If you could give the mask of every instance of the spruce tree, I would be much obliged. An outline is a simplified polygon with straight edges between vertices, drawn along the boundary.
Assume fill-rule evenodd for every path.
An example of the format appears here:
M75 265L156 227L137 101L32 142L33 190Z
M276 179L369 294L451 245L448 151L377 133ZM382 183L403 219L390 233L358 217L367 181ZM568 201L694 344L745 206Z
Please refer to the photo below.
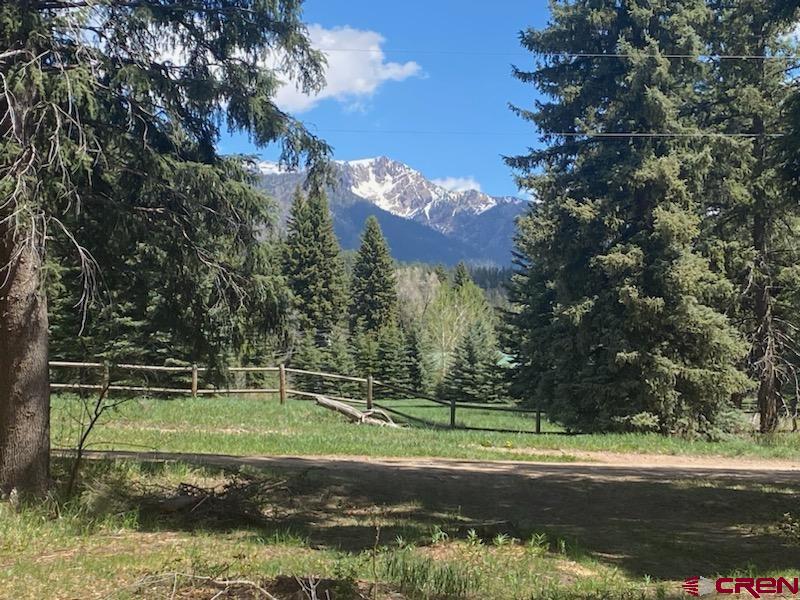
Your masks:
M318 346L315 339L308 333L300 332L292 349L289 365L293 368L311 371L322 371L326 357L324 350ZM300 391L318 393L326 392L326 381L317 375L295 374L292 381Z
M425 392L428 387L428 375L425 368L425 351L423 343L423 338L417 326L410 329L406 335L406 360L408 367L408 381L411 389L420 392Z
M667 55L699 56L705 49L698 29L709 23L710 14L703 0L677 0L666 3L632 0L623 4L582 0L552 3L552 19L544 30L523 32L522 45L540 57L536 71L516 71L517 79L535 85L546 97L535 111L515 110L541 130L548 147L506 160L520 173L519 184L535 191L539 200L519 223L515 275L511 288L513 333L509 338L528 400L544 406L552 417L569 428L589 431L630 427L645 421L660 432L711 431L719 412L747 385L747 379L735 366L745 350L741 339L725 317L713 308L719 297L730 294L730 286L696 250L700 211L698 195L710 165L704 145L690 134L699 131L692 115L706 64L698 59L670 59ZM611 59L567 55L588 54L616 55Z
M379 372L380 368L379 351L380 353L378 336L376 332L366 332L363 331L353 334L352 339L356 369L361 377L365 377L369 375L376 376Z
M472 279L466 266L464 262L459 262L456 267L454 271L453 278L453 283L454 287L459 288L466 284L468 282L472 282Z
M350 316L352 329L368 332L376 332L388 325L394 324L397 318L397 293L394 266L388 246L384 238L377 220L373 215L366 220L361 243L353 270Z
M356 364L351 349L351 341L344 327L337 326L333 331L330 337L329 343L323 351L322 366L324 371L344 375L352 376L356 375ZM325 380L325 392L347 397L352 397L358 393L358 384L341 380Z
M798 348L794 341L799 322L793 299L798 294L797 281L792 272L800 256L795 247L797 224L800 213L796 196L787 190L781 167L785 157L796 156L797 146L790 148L792 135L783 140L774 135L793 131L791 88L786 81L787 67L795 62L792 58L780 58L798 53L788 35L794 24L795 7L786 2L725 2L714 0L710 3L714 17L709 28L710 53L751 56L747 59L712 61L709 88L697 116L710 130L722 133L744 133L753 137L717 137L710 144L714 168L709 177L704 207L707 245L738 289L728 305L750 345L746 366L756 383L762 433L776 430L782 397L797 397L795 374L798 362Z
M453 364L439 389L439 394L442 399L469 402L495 402L504 397L502 373L498 364L500 356L490 325L485 321L476 321L469 329L456 348Z
M406 353L406 342L402 331L396 323L390 323L382 328L377 334L378 350L377 372L375 374L377 379L386 383L409 388L409 376L408 359ZM385 388L380 391L385 396L398 396L397 392Z
M340 247L334 232L332 219L324 192L316 192L307 197L298 189L295 194L288 222L288 233L285 247L284 270L290 288L293 292L301 330L310 331L320 345L324 346L337 323L341 322L346 300L343 265L340 256Z
M85 2L51 0L47 2L0 2L0 114L4 115L0 129L0 387L0 490L43 495L49 483L48 321L44 261L54 236L72 248L68 258L81 269L87 303L100 288L94 284L144 246L164 255L164 273L174 278L169 292L182 292L173 302L192 299L191 290L200 292L189 310L182 306L178 318L203 309L215 319L194 318L205 325L242 321L252 307L248 301L259 296L273 323L279 319L273 292L280 283L270 273L258 272L258 242L268 224L268 200L250 185L252 179L240 159L221 157L216 150L223 122L229 130L247 133L257 145L282 144L284 165L317 167L330 149L274 104L273 97L279 87L279 72L262 61L266 54L282 56L282 75L310 93L324 85L322 56L311 48L298 0L259 2L236 0L173 1L154 0ZM196 334L203 344L241 331L207 328Z

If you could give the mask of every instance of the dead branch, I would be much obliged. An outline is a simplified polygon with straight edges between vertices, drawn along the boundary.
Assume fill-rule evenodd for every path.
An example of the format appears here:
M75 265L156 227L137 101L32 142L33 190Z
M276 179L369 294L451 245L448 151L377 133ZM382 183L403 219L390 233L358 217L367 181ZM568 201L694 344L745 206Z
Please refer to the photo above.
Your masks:
M243 579L220 579L212 577L195 575L186 573L175 572L173 573L168 573L146 576L136 582L135 587L139 590L144 588L171 582L173 593L173 597L179 586L180 580L186 580L187 583L201 584L218 589L219 593L214 596L214 598L220 597L237 588L245 588L254 591L267 600L280 600L258 584L252 581Z
M357 423L397 428L401 427L396 423L383 411L376 409L363 412L343 402L338 401L319 395L314 396L317 405L344 415L353 423ZM373 414L384 418L384 420L373 418Z
M227 523L232 522L239 523L243 522L255 525L264 525L269 521L262 508L274 500L275 493L286 488L287 480L279 480L274 481L238 475L219 488L204 488L187 483L178 484L177 489L168 489L164 487L149 487L127 498L144 510L155 513L190 519L194 521Z
M105 402L108 392L110 384L110 379L105 378L103 385L97 397L92 411L88 411L88 406L84 403L84 407L89 416L89 422L83 429L76 448L76 456L70 472L70 477L67 485L66 492L67 497L71 497L74 492L79 472L80 467L88 438L97 423L103 414L109 407Z

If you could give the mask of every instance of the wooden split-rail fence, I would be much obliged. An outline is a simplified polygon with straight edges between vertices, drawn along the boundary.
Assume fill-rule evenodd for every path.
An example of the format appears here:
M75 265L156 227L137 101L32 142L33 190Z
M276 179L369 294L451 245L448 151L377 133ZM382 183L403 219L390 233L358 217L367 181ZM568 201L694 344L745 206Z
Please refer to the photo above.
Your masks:
M376 407L401 417L409 421L432 427L442 428L514 433L542 433L541 426L542 412L537 409L531 409L509 404L482 404L442 400L424 393L387 382L378 381L371 376L361 377L287 367L282 364L275 366L248 366L227 368L226 372L234 376L246 376L250 374L277 374L277 387L200 387L200 378L210 370L196 365L178 366L162 366L120 363L57 361L49 362L50 369L79 370L85 372L100 371L100 383L73 382L69 383L50 382L51 390L81 392L86 391L132 393L165 396L188 396L194 398L206 395L256 395L277 394L281 404L285 404L289 396L312 399L320 395L349 404L365 405L368 411ZM420 399L449 407L449 424L436 423L403 412L376 401L375 390L378 386L399 394L408 399ZM458 423L456 417L458 410L479 410L483 411L513 413L529 416L535 415L535 431L477 427L470 427ZM363 385L364 397L360 399L295 389L289 386L289 375L352 383ZM187 381L186 387L177 387L178 384L164 385L133 385L112 382L111 370L142 374L151 373L176 377L184 376Z

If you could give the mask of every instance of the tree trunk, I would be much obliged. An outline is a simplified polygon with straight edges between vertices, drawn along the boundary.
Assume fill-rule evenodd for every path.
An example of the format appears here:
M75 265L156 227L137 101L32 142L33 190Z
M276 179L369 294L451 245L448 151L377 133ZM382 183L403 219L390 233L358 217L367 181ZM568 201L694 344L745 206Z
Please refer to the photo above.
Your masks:
M765 433L776 431L778 424L778 397L779 391L777 365L778 359L773 314L770 244L770 211L763 188L756 182L754 197L754 211L752 233L752 240L756 254L752 281L753 285L755 322L754 359L758 382L757 396L760 415L760 432ZM766 158L766 139L762 137L756 141L754 148L757 161L753 179L757 182L762 175ZM763 136L766 128L762 116L758 115L754 119L754 132Z
M49 486L50 408L48 362L48 321L46 297L42 288L42 261L31 244L22 246L14 234L0 229L0 491L7 493L16 488L21 496L42 496ZM20 253L13 264L8 265L16 251Z
M758 382L757 398L760 415L760 432L765 433L776 431L778 424L778 399L779 389L777 377L777 353L773 316L773 302L769 272L768 238L766 218L758 213L754 218L753 239L757 254L754 279L754 309L757 329L755 333L754 356Z

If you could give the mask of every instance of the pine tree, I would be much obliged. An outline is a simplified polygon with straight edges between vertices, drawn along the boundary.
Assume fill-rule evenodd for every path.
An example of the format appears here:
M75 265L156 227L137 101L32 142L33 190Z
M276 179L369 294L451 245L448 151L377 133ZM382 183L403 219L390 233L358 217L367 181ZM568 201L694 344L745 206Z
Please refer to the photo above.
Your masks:
M322 370L332 373L351 376L356 375L356 364L350 348L350 340L345 328L340 326L335 328L330 337L329 345L323 350ZM325 380L325 392L345 397L352 397L359 393L358 384L341 380Z
M313 336L309 333L299 332L292 351L289 365L294 368L310 371L322 371L326 358L325 351L319 347ZM321 377L314 375L298 374L293 376L297 389L305 392L326 393L326 383Z
M144 247L164 256L161 280L146 283L154 288L170 278L162 306L177 305L174 321L182 317L200 349L221 347L223 340L246 335L248 314L259 309L269 314L265 324L279 321L279 279L266 270L258 241L270 224L268 199L251 186L252 176L241 159L220 157L215 150L223 121L232 130L247 132L259 146L284 143L283 163L295 167L303 160L315 173L330 149L272 102L278 86L278 72L261 61L266 52L282 55L287 72L304 90L313 91L323 85L321 56L313 48L300 18L301 4L295 0L255 3L237 0L207 0L196 2L151 0L87 2L56 0L45 2L0 2L0 111L4 116L0 146L0 363L0 490L43 495L49 483L48 315L44 281L45 250L55 236L72 249L63 257L80 266L88 299L93 298L97 274L123 273L125 262ZM185 51L181 61L173 58L176 47Z
M376 376L379 372L380 368L379 357L379 344L377 332L366 332L362 331L356 333L352 336L356 369L362 377L369 375Z
M665 55L700 55L705 50L699 31L711 16L703 0L677 0L667 3L634 0L621 4L580 0L553 3L551 23L542 31L525 31L521 40L527 49L541 55L539 68L532 72L516 71L517 79L534 85L549 98L534 112L517 109L518 114L545 132L571 132L569 136L545 133L549 147L507 160L520 174L520 184L536 191L539 201L519 223L515 276L512 285L512 344L518 376L528 391L528 400L546 407L551 417L574 430L607 430L649 421L659 432L709 431L734 392L745 389L747 378L734 366L745 351L739 335L713 306L732 289L695 250L699 231L699 193L710 165L703 144L690 137L650 137L646 134L697 132L692 116L706 65L698 59L672 60ZM625 55L615 60L565 56L586 53ZM623 135L613 138L597 137L588 132ZM645 134L631 138L626 132Z
M385 326L394 324L397 318L397 294L394 267L388 246L384 238L377 219L371 215L366 221L361 243L353 270L350 317L352 329L375 333Z
M295 194L288 222L288 233L285 248L284 271L294 295L300 330L311 331L320 345L324 346L330 333L341 320L346 301L343 266L340 256L340 247L334 232L332 220L324 192L314 193L307 197L298 189Z
M409 376L408 361L406 353L406 342L402 331L396 323L391 323L380 330L377 337L378 347L378 356L376 378L388 384L409 388ZM379 391L385 396L397 396L396 392L385 388Z
M425 367L425 351L423 343L423 339L418 327L412 327L406 335L406 360L408 367L408 377L410 389L421 392L425 392L428 388L428 376Z
M711 53L773 57L717 61L713 63L708 93L699 115L708 129L722 133L750 133L756 137L722 137L714 139L710 145L715 166L708 181L704 208L707 244L737 289L728 309L737 319L750 345L746 367L756 382L762 432L775 431L782 397L796 397L795 375L799 349L793 341L800 322L796 318L797 311L792 299L798 292L792 272L800 256L795 248L797 222L800 212L795 196L789 193L781 176L782 151L791 137L782 140L771 135L792 129L791 89L786 83L786 69L793 59L780 59L780 55L793 55L797 53L789 39L796 9L786 2L732 2L710 1L714 17L709 30ZM797 145L787 154L796 156Z
M472 279L466 266L464 262L459 262L456 267L454 271L453 278L453 286L456 288L460 288L468 282L472 282Z
M445 283L449 281L449 278L447 270L442 264L437 264L434 269L434 272L440 283Z
M439 395L442 399L469 402L495 402L504 397L502 373L498 364L500 357L493 334L487 321L476 321L470 328L457 347L452 366L439 389Z

